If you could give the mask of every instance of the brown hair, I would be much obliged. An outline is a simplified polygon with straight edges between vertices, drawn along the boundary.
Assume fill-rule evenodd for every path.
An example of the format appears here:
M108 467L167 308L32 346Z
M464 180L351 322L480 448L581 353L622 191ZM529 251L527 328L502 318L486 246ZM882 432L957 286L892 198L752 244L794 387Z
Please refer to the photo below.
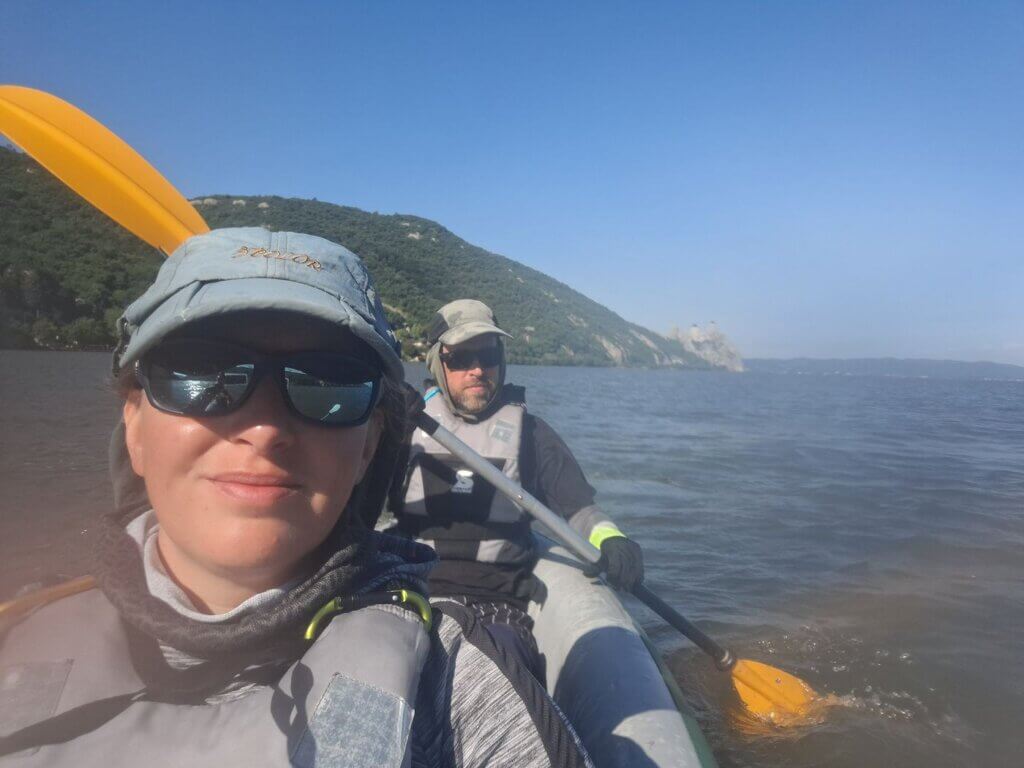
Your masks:
M120 368L120 369L113 377L111 384L113 390L122 400L126 400L131 393L136 390L141 389L141 385L136 376L136 369L134 364Z
M387 377L383 377L381 381L381 397L377 407L382 419L382 440L386 437L400 442L404 440L407 429L408 416L407 415L403 390L401 385L394 382Z

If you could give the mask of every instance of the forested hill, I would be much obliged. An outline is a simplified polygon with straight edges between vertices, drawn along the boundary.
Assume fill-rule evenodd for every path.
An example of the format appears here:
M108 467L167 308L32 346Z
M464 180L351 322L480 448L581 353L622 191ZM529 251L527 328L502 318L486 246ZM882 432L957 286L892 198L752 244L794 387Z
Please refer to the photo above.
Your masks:
M424 332L434 311L450 299L473 297L488 303L515 338L508 345L513 363L708 367L706 363L674 341L627 322L613 312L542 273L463 241L436 222L408 215L383 215L322 202L269 196L251 197L215 196L192 201L211 227L260 225L270 229L309 232L343 244L365 259L408 356L419 356L425 351ZM76 348L111 345L113 324L123 307L147 287L163 257L90 207L24 154L0 149L0 347Z

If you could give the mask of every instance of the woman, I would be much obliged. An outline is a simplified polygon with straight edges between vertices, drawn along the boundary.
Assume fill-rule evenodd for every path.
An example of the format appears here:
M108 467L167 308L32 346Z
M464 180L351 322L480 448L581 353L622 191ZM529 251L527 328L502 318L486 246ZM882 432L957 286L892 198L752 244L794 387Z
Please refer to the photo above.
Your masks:
M151 288L124 312L114 366L124 401L123 445L133 472L145 482L145 506L124 498L102 522L97 565L99 588L47 605L7 633L0 651L0 755L17 765L298 765L303 766L584 765L589 763L570 728L530 674L505 659L462 606L440 602L433 613L419 595L436 557L428 547L374 533L355 521L374 518L381 504L404 420L398 347L364 266L350 251L318 237L253 229L222 229L187 240L163 266Z

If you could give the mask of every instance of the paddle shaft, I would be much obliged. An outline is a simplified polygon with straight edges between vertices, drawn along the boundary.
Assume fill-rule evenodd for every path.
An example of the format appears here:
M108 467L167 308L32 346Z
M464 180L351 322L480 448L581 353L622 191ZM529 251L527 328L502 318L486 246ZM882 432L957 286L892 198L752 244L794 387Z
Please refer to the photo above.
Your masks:
M425 412L420 412L416 425L517 505L549 529L560 542L586 563L595 565L600 559L600 551L588 542L562 518L506 476L495 466ZM728 671L736 662L730 650L723 648L641 583L634 588L632 593L668 623L712 657L719 669Z
M728 649L723 648L655 594L645 584L640 583L631 591L635 596L670 625L690 640L711 657L718 668L724 672L730 669L736 664L736 659Z

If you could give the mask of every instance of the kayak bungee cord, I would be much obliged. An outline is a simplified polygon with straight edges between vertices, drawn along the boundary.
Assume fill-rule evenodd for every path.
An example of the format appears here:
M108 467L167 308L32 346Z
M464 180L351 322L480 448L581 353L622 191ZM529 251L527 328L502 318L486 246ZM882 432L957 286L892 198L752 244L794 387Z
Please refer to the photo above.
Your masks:
M210 230L195 208L153 167L113 132L74 106L50 94L25 87L0 85L0 131L80 196L134 235L169 255L187 238ZM808 684L793 675L760 662L735 658L641 583L633 591L634 595L711 657L720 670L729 672L740 700L755 716L780 725L799 724L820 700ZM577 534L568 524L429 416L421 413L418 418L419 427L476 471L520 507L549 529L560 542L589 565L598 562L599 551ZM12 610L15 606L3 603L0 608Z

